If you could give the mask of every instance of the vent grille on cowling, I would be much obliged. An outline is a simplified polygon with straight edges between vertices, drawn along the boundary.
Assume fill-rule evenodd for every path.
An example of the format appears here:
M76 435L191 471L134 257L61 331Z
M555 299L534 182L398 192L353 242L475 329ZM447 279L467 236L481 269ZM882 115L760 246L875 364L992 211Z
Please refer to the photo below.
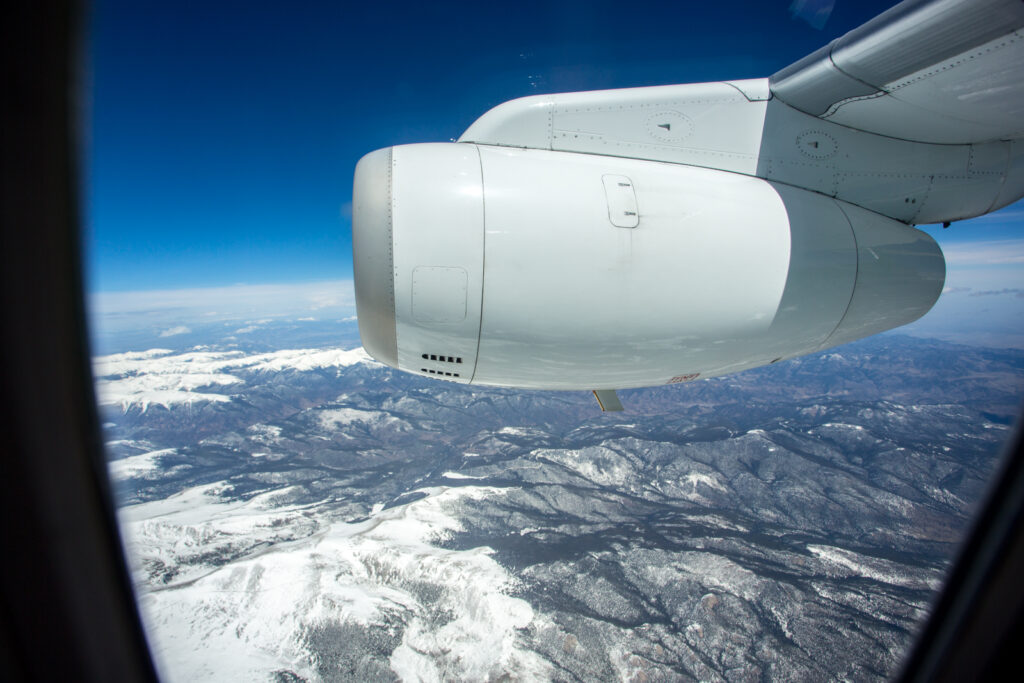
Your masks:
M424 353L420 355L424 360L428 360L441 362L462 364L463 362L463 358L440 354L430 354Z
M428 374L458 378L461 375L458 373L448 372L437 370L421 368L421 372L428 373Z

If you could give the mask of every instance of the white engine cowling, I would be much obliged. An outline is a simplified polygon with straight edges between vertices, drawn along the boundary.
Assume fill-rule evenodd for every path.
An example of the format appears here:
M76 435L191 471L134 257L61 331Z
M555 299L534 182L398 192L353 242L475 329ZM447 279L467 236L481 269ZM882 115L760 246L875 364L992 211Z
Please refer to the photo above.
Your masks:
M812 352L909 323L929 311L943 288L945 265L940 249L928 235L904 224L826 196L738 174L702 168L624 158L455 143L399 146L369 153L356 168L353 219L354 270L360 333L367 352L391 367L459 382L542 389L613 389L664 384L729 373Z

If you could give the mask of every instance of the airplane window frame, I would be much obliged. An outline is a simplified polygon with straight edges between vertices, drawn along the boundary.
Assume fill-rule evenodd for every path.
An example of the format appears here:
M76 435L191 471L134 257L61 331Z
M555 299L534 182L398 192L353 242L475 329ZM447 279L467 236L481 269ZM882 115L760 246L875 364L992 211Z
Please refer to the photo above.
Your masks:
M6 23L9 39L4 41L5 85L10 105L4 108L4 129L17 132L4 140L2 199L4 210L3 248L0 252L5 320L2 378L10 404L0 420L4 449L0 474L8 485L3 501L5 547L17 549L3 562L0 668L9 680L63 678L90 680L157 681L132 591L110 494L94 396L84 302L81 253L80 180L77 95L81 76L76 70L84 13L79 3L49 0L19 5ZM984 678L1015 657L1016 637L1020 635L1024 585L1014 580L1024 568L1024 442L1019 425L1006 450L999 473L903 671L902 680L958 680L966 671Z

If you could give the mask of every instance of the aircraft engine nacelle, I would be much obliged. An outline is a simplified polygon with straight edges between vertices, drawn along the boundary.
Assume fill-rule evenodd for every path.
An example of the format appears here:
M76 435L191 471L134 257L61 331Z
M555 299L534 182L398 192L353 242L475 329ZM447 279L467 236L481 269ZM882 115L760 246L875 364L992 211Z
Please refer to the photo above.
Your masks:
M909 323L931 309L943 287L946 265L937 243L915 228L830 197L744 175L698 167L614 157L457 143L398 146L369 153L359 162L355 173L353 228L355 285L360 333L366 351L385 364L412 373L466 383L545 389L612 389L657 385L725 374L820 350Z

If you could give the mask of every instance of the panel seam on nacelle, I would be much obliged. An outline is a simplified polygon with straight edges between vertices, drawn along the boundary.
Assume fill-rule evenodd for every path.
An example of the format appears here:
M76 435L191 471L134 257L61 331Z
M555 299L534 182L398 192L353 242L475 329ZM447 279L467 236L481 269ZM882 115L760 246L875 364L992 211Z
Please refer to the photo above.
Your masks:
M933 190L935 181L935 175L930 175L923 197L922 196L917 210L911 218L906 222L910 225L917 225L916 221L925 208Z
M548 106L547 117L547 148L550 152L554 150L554 118L556 107L557 106L554 99L552 99L550 108ZM481 161L481 174L482 172L482 159ZM479 148L478 150L478 156L479 154Z
M821 165L810 162L763 157L765 163L770 166L767 174L744 172L691 163L686 163L662 160L620 156L613 154L571 150L535 150L542 152L553 152L561 154L620 159L630 159L669 166L711 170L715 172L762 180L772 183L777 183L816 194L872 212L907 225L916 225L913 221L886 214L874 208L838 196L841 176L885 178L928 178L929 195L933 179L966 180L986 175L999 176L1004 184L1007 176L994 171L983 171L959 174L924 174L889 172L849 171L844 172L833 168L831 193L774 176L771 166L778 165L814 168ZM462 144L473 144L478 150L482 147L501 149L519 149L500 145L477 143L458 143ZM956 147L970 147L964 144L946 145L939 143L921 143L913 141L904 141L914 144ZM863 131L856 132L897 140L899 139ZM826 122L832 125L849 128L840 124ZM914 219L920 214L920 207ZM730 153L711 153L726 155Z
M825 123L859 133L902 142L939 147L961 147L988 142L1004 142L1011 141L1004 138L1000 138L992 140L975 140L968 142L929 142L921 140L906 138L856 127L850 124L823 118L817 115L809 114L785 101L777 96L773 101L803 115L817 119ZM883 95L888 94L882 91Z
M473 384L480 361L480 354L484 313L486 278L486 196L484 180L484 171L479 144L469 143L473 146L478 158L480 173L481 219L481 259L480 282L480 310L477 341L473 370L467 383Z
M1001 196L1006 185L1010 172L1013 156L1013 146L1011 140L1009 148L1006 151L1006 156L1002 171L1000 173L1000 182L992 201L988 206L986 210L986 214L993 211ZM971 152L973 156L974 144L971 144Z
M398 319L396 285L396 279L398 272L394 257L395 252L394 207L396 199L394 189L394 169L398 162L392 146L389 150L388 177L388 215L389 245L391 266L390 289L389 293L395 318L395 367L402 370L398 350L399 346L398 337Z
M722 83L731 87L738 91L747 101L751 103L770 100L774 97L773 93L769 89L768 97L761 99L750 99L752 98L740 88L732 82L728 81L722 81Z
M847 104L874 99L887 96L889 94L881 89L876 92L869 94L850 97L834 102L818 117L824 120L828 120L833 116L838 113L841 108Z
M388 160L387 189L388 193L387 214L388 239L389 247L389 260L391 264L391 271L389 293L392 309L396 311L395 276L397 272L394 259L394 180L394 167L396 162L393 146L388 152ZM395 349L396 366L398 365L397 342L397 331Z
M873 97L879 94L886 94L883 88L875 84L867 82L851 74L839 66L837 62L833 59L833 54L840 39L836 39L830 43L827 55L827 60L836 71L846 77L869 88L873 88L880 92L867 97ZM829 109L836 104L834 102ZM849 99L857 99L855 98L846 98Z
M848 314L852 305L857 288L860 275L860 254L856 231L853 226L853 223L843 206L843 202L834 198L830 198L841 212L847 223L853 240L854 246L855 263L853 287L851 289L849 299L842 315L834 328L825 338L815 351L820 351L828 347L829 342L839 329L840 329Z
M850 204L895 220L899 220L870 208L862 206L854 202L838 199L834 194L830 194L811 188L774 177L709 166L703 166L698 164L677 162L654 159L646 159L593 152L570 150L537 150L541 151L550 151L562 154L587 156L606 157L617 159L630 159L669 166L711 170L715 172L762 180L772 183L777 183L823 196L836 201L844 201ZM492 147L502 149L521 149L487 143L464 143L474 145L479 153L479 147ZM781 162L768 158L767 163L775 162L813 167L817 164L805 162L791 161ZM842 174L834 170L833 175L833 191L838 193L838 176ZM911 174L887 174L865 173L860 175L871 175L908 176ZM722 156L735 155L731 153L707 152ZM483 168L481 159L481 178L483 175ZM954 179L960 176L949 176Z

